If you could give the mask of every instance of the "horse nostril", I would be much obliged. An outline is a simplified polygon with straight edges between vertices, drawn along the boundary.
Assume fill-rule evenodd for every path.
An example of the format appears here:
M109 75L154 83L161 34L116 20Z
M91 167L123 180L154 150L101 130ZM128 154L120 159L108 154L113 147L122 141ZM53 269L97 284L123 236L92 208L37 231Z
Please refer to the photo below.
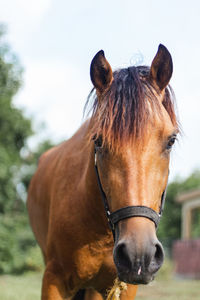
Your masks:
M115 249L115 253L114 258L116 264L118 268L123 269L130 270L132 265L131 262L128 252L128 251L127 247L125 243L119 243Z
M158 242L155 246L156 248L155 255L155 259L159 267L161 266L164 260L164 251L162 245L159 243Z

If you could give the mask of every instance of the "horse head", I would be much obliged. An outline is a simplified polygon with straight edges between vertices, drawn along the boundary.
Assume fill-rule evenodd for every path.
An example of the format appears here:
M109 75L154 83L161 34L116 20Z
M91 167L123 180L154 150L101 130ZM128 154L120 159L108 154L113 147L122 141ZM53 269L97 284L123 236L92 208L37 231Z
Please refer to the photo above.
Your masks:
M96 97L94 102L90 135L94 139L96 155L96 162L100 184L111 213L119 212L125 208L139 207L139 213L125 214L125 216L117 219L113 226L114 237L115 241L113 255L119 279L125 282L135 284L145 284L153 279L154 275L162 265L164 258L163 248L157 237L156 232L157 223L151 213L160 216L163 197L167 185L169 170L170 153L178 132L178 127L173 104L173 93L168 84L172 75L173 68L171 55L164 46L160 45L157 53L152 62L151 67L141 66L125 68L113 72L110 65L106 59L102 50L97 53L91 62L91 79L96 91Z

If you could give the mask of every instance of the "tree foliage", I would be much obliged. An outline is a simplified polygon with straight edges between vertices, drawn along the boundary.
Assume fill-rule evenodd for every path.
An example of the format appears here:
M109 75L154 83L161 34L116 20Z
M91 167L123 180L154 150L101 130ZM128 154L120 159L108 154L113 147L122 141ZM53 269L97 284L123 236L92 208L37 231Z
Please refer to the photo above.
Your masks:
M17 175L21 166L21 161L20 151L25 146L27 138L32 134L31 125L31 121L25 117L22 111L14 106L13 102L13 98L21 86L21 80L22 68L21 68L17 58L10 50L8 46L3 41L3 32L0 27L0 213L4 213L13 209L15 209L15 201L18 201L18 197L16 191L16 183Z
M163 216L159 225L158 235L165 245L170 248L172 244L173 240L181 238L181 205L175 201L178 194L193 189L200 188L200 171L198 170L191 174L188 178L184 179L179 178L175 179L172 183L170 183L167 190L167 194L165 207L164 211ZM198 216L193 227L194 232L199 232L198 228L200 225Z
M19 199L20 209L16 209L9 210L5 213L0 215L0 273L11 273L18 274L29 270L35 271L40 270L43 266L43 262L40 250L36 242L30 227L25 203L22 199ZM21 186L27 190L31 178L37 167L37 163L40 156L43 152L50 148L53 144L48 139L40 144L38 146L34 152L26 151L27 154L22 160L20 172Z
M3 27L0 25L0 273L19 273L28 270L36 270L42 266L42 260L40 252L30 228L23 195L22 191L27 187L31 177L37 165L37 160L40 154L52 145L49 141L45 141L39 145L33 153L29 151L27 145L27 140L33 133L31 120L24 116L23 111L15 106L13 100L22 83L22 69L16 56L13 54L8 45L5 44ZM29 154L25 157L21 154L25 152Z
M0 214L0 274L5 273L11 273L18 274L30 270L34 271L40 270L43 266L43 262L40 250L36 242L30 227L25 203L22 199L24 198L23 197L19 198L20 209L14 209L6 211L4 214ZM37 167L37 163L40 156L43 152L50 148L53 144L48 139L38 145L34 152L26 151L27 155L22 159L20 173L21 186L27 190L31 178Z

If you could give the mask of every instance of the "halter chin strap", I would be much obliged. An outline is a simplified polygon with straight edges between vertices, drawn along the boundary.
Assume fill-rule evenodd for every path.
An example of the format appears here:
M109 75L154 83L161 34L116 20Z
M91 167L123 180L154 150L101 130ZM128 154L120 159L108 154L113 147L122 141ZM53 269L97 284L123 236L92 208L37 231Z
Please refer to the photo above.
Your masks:
M166 195L166 188L164 191L161 197L161 201L160 212L158 213L152 209L148 207L144 206L129 206L121 208L111 213L109 207L109 206L106 195L102 187L99 175L96 158L96 147L95 149L95 170L97 177L98 184L100 191L105 210L109 225L112 231L114 239L115 239L115 225L121 220L132 217L144 217L149 219L155 223L156 228L157 228L164 208L165 199Z

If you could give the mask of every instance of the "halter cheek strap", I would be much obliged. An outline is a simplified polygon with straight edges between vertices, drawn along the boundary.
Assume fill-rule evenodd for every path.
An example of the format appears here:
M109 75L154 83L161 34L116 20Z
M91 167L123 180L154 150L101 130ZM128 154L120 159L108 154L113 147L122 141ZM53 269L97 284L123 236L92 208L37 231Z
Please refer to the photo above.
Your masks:
M120 221L127 218L134 217L144 217L149 219L155 223L156 228L157 228L163 211L166 193L166 188L164 191L161 198L161 204L159 213L148 207L144 206L129 206L121 208L111 213L109 207L109 206L106 195L102 187L99 175L96 159L96 147L95 149L95 170L97 177L98 184L100 191L105 210L109 225L112 231L114 239L115 239L115 225Z

